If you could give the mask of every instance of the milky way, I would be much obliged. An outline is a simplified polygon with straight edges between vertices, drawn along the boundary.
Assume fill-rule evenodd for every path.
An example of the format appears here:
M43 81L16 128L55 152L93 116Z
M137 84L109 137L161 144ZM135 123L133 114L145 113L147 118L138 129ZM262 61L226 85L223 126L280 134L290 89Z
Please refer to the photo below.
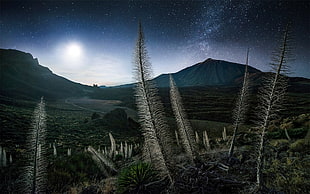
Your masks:
M56 73L75 81L87 84L103 84L112 85L132 82L132 59L134 46L136 38L138 21L142 21L155 76L161 73L174 72L209 58L221 59L244 64L246 48L250 48L250 65L267 72L272 52L278 45L282 31L288 22L292 23L294 38L293 52L295 59L292 63L292 76L310 77L310 58L309 1L253 1L249 0L231 1L137 1L133 0L129 1L2 1L0 8L0 47L17 49L31 53L38 58L41 64L50 68ZM74 43L81 45L83 52L79 60L68 60L63 51L68 45Z

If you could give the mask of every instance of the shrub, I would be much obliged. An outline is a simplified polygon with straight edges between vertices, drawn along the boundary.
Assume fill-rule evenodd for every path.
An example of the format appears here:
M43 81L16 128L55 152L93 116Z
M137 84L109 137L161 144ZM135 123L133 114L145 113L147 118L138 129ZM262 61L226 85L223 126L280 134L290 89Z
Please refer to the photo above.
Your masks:
M72 185L73 180L69 172L63 172L59 170L54 170L53 172L49 174L49 190L54 191L61 192L65 192L70 186L71 183Z
M94 112L91 117L91 120L99 119L100 117L100 115L98 113Z
M66 192L71 186L76 185L80 183L92 182L96 179L101 180L99 179L105 178L104 174L101 172L95 163L88 154L82 153L76 153L70 157L62 158L57 158L54 162L49 165L48 175L49 185L49 191L59 193Z
M121 154L116 154L114 158L114 161L121 161L123 159L123 155Z
M301 126L307 126L308 123L309 125L310 114L302 114L300 115L296 118L295 123L300 125Z
M270 145L276 150L278 151L276 152L283 152L283 150L286 154L286 152L289 148L290 143L289 142L287 139L278 139L270 141Z
M293 138L304 138L306 136L308 129L302 128L292 128L294 129L289 129L287 130L290 137ZM280 129L281 130L276 130L271 132L267 132L267 137L270 139L286 139L285 131Z
M290 145L290 151L295 152L304 152L308 150L309 150L310 146L310 144L305 141L307 140L303 139L301 139L296 141Z
M304 158L283 158L280 160L277 159L272 161L269 167L265 172L267 176L266 177L266 183L268 187L287 193L303 193L308 190L310 184L309 173L308 169L310 168L309 163L309 156Z
M295 129L288 130L289 135L293 138L304 138L306 136L308 129L306 128L293 128Z
M154 182L158 180L158 175L156 171L153 168L151 164L142 162L139 162L123 169L120 173L118 179L118 192L121 193L146 193L146 192L151 190L151 188L149 188L150 183Z
M289 143L290 142L286 139L277 139L279 140L274 140L269 143L274 147L288 147Z

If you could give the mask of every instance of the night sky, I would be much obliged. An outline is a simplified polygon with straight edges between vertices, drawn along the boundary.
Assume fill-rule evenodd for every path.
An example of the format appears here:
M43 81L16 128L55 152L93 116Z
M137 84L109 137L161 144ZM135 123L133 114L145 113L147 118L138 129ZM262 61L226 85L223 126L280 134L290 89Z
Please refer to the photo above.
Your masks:
M264 71L270 70L269 65L272 51L278 47L282 32L288 22L292 22L292 29L294 37L293 52L295 60L291 62L291 76L300 76L310 78L310 1L263 1L245 0L235 1L231 0L181 1L158 1L152 0L110 1L10 1L0 0L0 48L7 48L16 49L30 53L39 60L40 64L49 68L55 73L77 82L87 84L114 85L132 82L133 56L137 34L138 24L141 20L145 33L146 41L154 72L154 76L164 73L175 72L209 58L224 60L241 63L245 61L246 48L250 47L250 65Z

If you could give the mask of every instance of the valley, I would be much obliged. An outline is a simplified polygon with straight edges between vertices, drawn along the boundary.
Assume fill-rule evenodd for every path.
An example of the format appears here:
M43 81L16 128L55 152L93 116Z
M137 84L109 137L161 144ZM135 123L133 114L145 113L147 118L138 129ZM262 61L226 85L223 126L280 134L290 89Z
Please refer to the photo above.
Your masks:
M59 192L69 188L83 180L91 182L100 177L104 180L105 175L99 172L96 164L83 154L85 149L89 146L99 149L110 149L110 141L108 133L112 133L118 145L123 142L134 144L141 144L143 139L141 133L139 124L137 122L137 114L135 110L128 107L133 107L134 102L129 100L122 101L118 99L112 100L105 99L105 100L85 98L71 98L67 99L52 101L46 101L47 125L47 135L46 139L49 164L49 189ZM222 141L223 129L225 126L228 138L231 137L233 130L231 122L231 113L236 96L235 89L185 88L180 88L184 101L184 105L189 117L192 128L199 134L201 139L203 136L203 131L207 130L212 150L206 152L203 145L200 145L200 151L209 157L228 152L228 141ZM10 191L14 190L15 181L19 179L19 175L18 166L22 165L25 141L25 137L30 127L34 109L36 102L12 99L7 97L1 96L0 103L1 146L6 149L7 155L11 155L13 161L11 165L8 161L8 167L2 169L1 174L10 173L10 176L4 176L2 180L1 189ZM294 107L294 115L298 115L309 112L309 99L307 94L289 93L288 107ZM252 146L253 140L249 132L250 128L253 124L248 117L246 125L241 126L237 150L237 154L244 149L250 149L245 146ZM168 123L172 135L177 126L173 117L166 89L160 89L161 97L164 103ZM289 130L289 133L292 138L300 138L305 136L307 132L307 128L301 128L301 130ZM280 139L285 139L285 134L276 129L270 135L275 138L272 142L283 141ZM129 161L125 160L114 159L119 168ZM291 111L284 111L282 117L293 116ZM57 146L57 157L53 156L53 145ZM67 167L73 165L69 162L75 162L75 168L81 168L73 170ZM140 148L137 147L134 153L136 158ZM54 176L60 177L61 182L57 181ZM83 177L75 172L86 174ZM119 93L124 93L123 89L119 89ZM252 103L255 103L255 98L252 96ZM70 149L70 156L68 156L68 149ZM68 175L58 174L66 172ZM255 115L250 110L251 116ZM84 162L79 163L82 158ZM212 161L212 157L208 160Z

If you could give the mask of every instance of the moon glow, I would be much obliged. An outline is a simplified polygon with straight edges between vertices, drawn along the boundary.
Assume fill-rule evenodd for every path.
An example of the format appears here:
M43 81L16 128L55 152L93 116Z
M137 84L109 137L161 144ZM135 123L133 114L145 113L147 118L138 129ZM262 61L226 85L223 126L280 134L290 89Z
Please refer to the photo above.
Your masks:
M80 44L73 42L71 43L69 43L66 48L66 55L71 58L74 59L79 58L81 56L82 52L82 48Z

